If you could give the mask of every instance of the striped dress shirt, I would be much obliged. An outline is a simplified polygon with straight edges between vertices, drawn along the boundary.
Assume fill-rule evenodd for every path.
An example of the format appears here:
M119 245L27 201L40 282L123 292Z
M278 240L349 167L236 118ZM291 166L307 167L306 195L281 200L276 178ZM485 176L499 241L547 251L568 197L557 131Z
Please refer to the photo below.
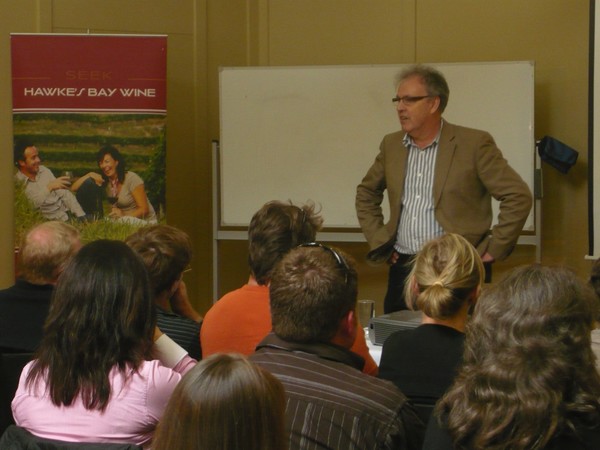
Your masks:
M402 203L402 209L395 247L396 251L402 254L416 254L426 241L442 235L444 231L435 218L435 211L433 201L433 187L435 166L441 129L433 142L421 150L407 134L404 138L404 144L408 151L408 157L403 198Z
M199 361L202 357L200 341L200 336L201 324L193 320L171 312L168 312L157 306L156 305L157 317L157 325L160 330L188 352L191 357Z
M256 353L250 356L251 360L275 375L285 387L287 399L286 419L290 450L333 449L337 450L420 449L424 433L424 426L405 397L392 383L362 373L354 367L362 365L362 358L339 346L323 344L300 344L284 341L271 333L258 345Z

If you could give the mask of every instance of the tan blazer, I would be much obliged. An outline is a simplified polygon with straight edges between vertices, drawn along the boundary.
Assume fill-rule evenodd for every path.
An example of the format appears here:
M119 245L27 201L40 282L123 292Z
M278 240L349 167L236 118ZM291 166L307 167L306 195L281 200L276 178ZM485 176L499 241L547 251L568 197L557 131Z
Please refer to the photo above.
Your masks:
M532 195L526 183L508 164L489 133L482 131L454 125L445 122L441 133L435 168L433 189L435 216L444 231L460 234L477 247L480 254L488 252L499 261L509 255L517 241L532 206ZM378 262L386 261L394 248L400 216L408 154L403 142L404 132L400 131L384 136L380 146L380 151L371 167L357 188L356 207L359 222L371 249L367 259ZM500 201L500 210L497 224L490 230L492 219L491 196ZM381 205L386 188L390 204L390 218L384 223Z

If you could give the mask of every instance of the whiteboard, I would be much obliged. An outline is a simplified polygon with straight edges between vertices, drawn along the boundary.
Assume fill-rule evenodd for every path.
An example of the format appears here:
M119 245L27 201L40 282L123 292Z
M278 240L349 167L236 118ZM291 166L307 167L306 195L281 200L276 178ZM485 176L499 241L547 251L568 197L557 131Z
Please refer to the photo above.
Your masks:
M219 188L220 226L247 226L253 214L269 200L293 201L296 205L311 201L320 206L326 228L359 228L354 205L356 188L373 162L383 136L401 129L392 100L396 92L395 75L407 65L361 65L355 66L249 67L225 67L220 70L220 117ZM516 62L498 62L430 64L444 73L450 87L450 100L443 117L449 122L489 131L511 165L534 191L534 64L529 61ZM534 232L533 209L523 229ZM384 199L384 215L388 217L389 207ZM496 216L499 205L493 204Z

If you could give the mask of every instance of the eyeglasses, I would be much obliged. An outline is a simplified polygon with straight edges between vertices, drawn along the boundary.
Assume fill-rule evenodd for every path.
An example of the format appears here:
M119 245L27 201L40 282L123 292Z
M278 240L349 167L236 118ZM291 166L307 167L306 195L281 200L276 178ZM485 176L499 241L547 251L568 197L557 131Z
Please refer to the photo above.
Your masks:
M333 249L327 246L320 243L314 242L310 242L308 243L304 243L299 245L298 247L314 247L321 248L327 251L332 254L335 259L337 263L338 267L344 271L345 283L346 285L348 282L348 275L351 270L347 263L341 255Z
M431 95L426 95L424 96L406 96L402 97L396 96L392 98L392 102L396 103L400 102L404 104L406 106L411 106L415 104L417 102L421 100L430 97L434 97Z

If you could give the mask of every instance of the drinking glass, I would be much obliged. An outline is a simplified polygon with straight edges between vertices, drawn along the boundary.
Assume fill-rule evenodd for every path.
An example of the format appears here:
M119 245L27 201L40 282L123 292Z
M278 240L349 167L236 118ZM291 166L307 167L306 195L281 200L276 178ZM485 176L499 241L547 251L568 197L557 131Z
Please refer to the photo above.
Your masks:
M365 332L365 336L369 335L368 334L369 328L369 323L371 319L375 316L375 300L364 299L362 300L358 300L357 305L357 309L358 319Z

